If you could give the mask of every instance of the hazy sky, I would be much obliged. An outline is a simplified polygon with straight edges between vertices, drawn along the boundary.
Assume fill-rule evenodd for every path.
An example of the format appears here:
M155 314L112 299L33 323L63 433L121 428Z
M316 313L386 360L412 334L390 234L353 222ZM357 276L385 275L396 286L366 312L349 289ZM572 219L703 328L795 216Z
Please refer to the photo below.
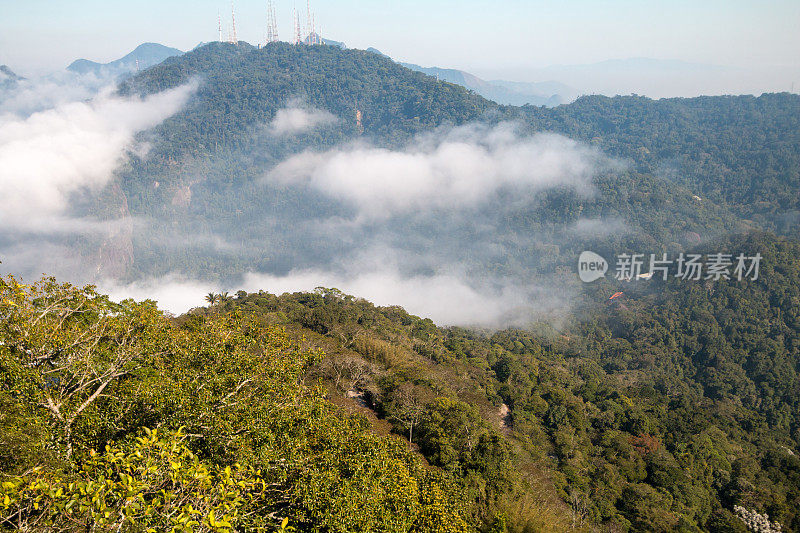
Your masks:
M357 48L375 47L399 60L480 71L538 67L555 64L589 63L612 58L647 57L746 67L766 65L796 67L800 64L800 3L796 0L656 0L477 1L473 0L313 0L312 6L325 35ZM230 17L230 2L215 0L81 0L0 0L0 61L23 73L64 67L77 57L105 61L120 57L142 42L156 42L186 50L203 41L216 40L218 10L226 25ZM267 0L235 0L239 38L255 44L264 40ZM275 0L281 39L290 39L292 0ZM304 1L298 5L305 12Z

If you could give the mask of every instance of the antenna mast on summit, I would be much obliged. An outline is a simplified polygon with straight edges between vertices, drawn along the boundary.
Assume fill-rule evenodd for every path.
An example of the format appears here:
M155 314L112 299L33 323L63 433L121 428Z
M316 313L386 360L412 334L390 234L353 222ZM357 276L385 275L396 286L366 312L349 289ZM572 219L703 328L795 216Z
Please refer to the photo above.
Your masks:
M235 13L233 0L231 0L231 9L232 31L232 44L238 45L238 41L236 29Z
M295 2L293 9L294 36L294 41L296 45L302 44L302 40L300 20L300 15Z
M222 29L221 16L218 10L218 40L219 42L223 42L223 36Z
M313 39L312 35L313 31L311 8L310 0L307 0L307 8L306 31L309 44L313 44Z
M273 0L268 0L268 15L267 38L267 43L276 42L279 40L277 26L277 18L275 12L275 8Z

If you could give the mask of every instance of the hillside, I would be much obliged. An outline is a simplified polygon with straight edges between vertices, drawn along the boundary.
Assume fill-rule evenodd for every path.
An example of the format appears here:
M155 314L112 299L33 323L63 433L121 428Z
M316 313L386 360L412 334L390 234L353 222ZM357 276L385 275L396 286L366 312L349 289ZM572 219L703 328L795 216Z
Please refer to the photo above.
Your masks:
M557 131L574 138L594 142L608 152L634 162L640 172L653 173L685 186L704 199L730 207L740 217L753 220L757 224L789 234L795 234L800 224L800 96L786 93L759 96L729 96L652 100L642 97L584 97L569 105L550 110L529 108L522 112L512 111L512 116L520 118L536 130Z
M596 287L594 310L584 319L577 319L559 334L506 330L493 333L437 327L429 320L409 315L398 307L379 307L332 289L281 295L241 293L214 308L252 313L327 352L330 358L313 372L327 380L334 396L352 397L391 425L392 431L411 439L428 461L470 482L476 475L490 479L496 495L517 482L528 491L518 505L501 506L511 531L523 530L528 506L559 515L553 497L564 499L576 523L635 531L744 531L733 510L737 505L769 515L789 532L800 528L797 506L800 501L800 409L796 392L800 389L800 248L797 243L759 234L716 242L711 246L763 254L763 268L758 282L690 282L675 280L654 286L621 284ZM522 477L509 476L508 465L494 472L475 467L475 452L462 452L491 426L508 445L508 458ZM625 289L624 300L609 304L606 294ZM487 456L476 464L491 464Z
M182 462L220 479L232 474L239 484L233 501L184 481L168 485L176 499L206 501L195 513L199 522L214 524L211 509L238 528L289 525L299 531L566 531L745 531L741 511L765 513L787 533L800 530L800 424L796 392L800 383L800 249L797 243L759 234L713 243L717 246L764 255L759 281L669 282L652 286L612 282L594 288L595 308L584 318L574 318L561 332L441 328L398 307L380 307L332 288L278 296L267 292L208 295L211 305L172 320L147 303L112 304L89 288L78 289L48 280L26 287L7 277L2 282L0 345L0 471L11 476L0 490L0 518L65 525L64 520L85 520L99 501L113 511L107 524L132 523L165 527L172 501L145 499L143 507L129 507L116 490L158 490L166 473L144 477L137 457L155 466L173 461L173 476L192 476ZM100 481L110 467L111 490L78 495L70 483ZM65 514L56 511L72 498L86 503ZM608 302L607 293L625 288L625 299ZM38 497L39 508L22 505Z
M515 138L499 137L506 146L488 147L494 150L554 150L557 157L575 150L577 158L598 158L587 171L595 175L590 193L556 183L517 194L514 201L489 195L484 205L461 211L455 198L452 209L422 210L411 225L406 215L350 226L347 238L313 234L327 220L353 218L353 203L303 185L276 183L266 178L279 164L308 153L358 155L358 146L371 158L387 154L402 159L456 145L447 136L464 135L479 155L488 136L477 133L480 128L502 130L515 127L504 122L528 116L517 108L502 108L462 88L405 68L378 54L329 46L298 47L276 42L260 49L244 44L211 43L142 72L121 84L121 94L150 94L190 83L200 83L195 97L187 107L144 136L150 147L146 160L133 157L118 175L131 215L152 219L157 227L133 242L135 262L126 266L128 276L161 275L176 269L191 275L218 276L237 284L238 277L254 269L280 274L293 269L328 268L338 257L359 255L363 243L377 240L424 247L446 254L445 263L461 262L474 278L499 275L522 280L572 265L576 253L588 246L621 244L646 249L684 246L746 225L712 201L697 203L686 187L657 177L654 168L647 171L629 167L625 161L609 162L563 140L528 138L524 127ZM152 248L152 232L185 233L188 244L200 233L242 245L235 260L208 247L192 246L174 250ZM269 125L287 109L304 116L330 115L308 131L276 136ZM466 258L457 241L463 237L477 244ZM265 240L263 228L279 224L282 230ZM355 109L362 111L363 132L357 129ZM512 258L503 265L496 258L504 254ZM447 195L445 188L433 195Z
M270 531L474 531L475 517L447 474L430 469L398 439L372 435L364 419L338 411L313 384L305 384L304 374L324 355L298 345L279 329L259 325L258 317L219 313L178 324L147 303L113 304L90 288L80 289L46 280L26 287L10 277L0 279L0 516L0 530L59 531L111 530Z

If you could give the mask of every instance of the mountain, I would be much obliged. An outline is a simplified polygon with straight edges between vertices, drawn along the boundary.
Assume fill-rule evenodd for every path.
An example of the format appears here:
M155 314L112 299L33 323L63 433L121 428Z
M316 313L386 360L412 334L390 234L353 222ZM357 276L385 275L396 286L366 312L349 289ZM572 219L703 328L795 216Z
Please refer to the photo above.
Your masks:
M5 79L14 81L23 80L24 78L14 73L8 66L4 65L0 65L0 79Z
M513 98L513 94L518 94L522 96L527 94L534 95L544 95L551 94L559 100L561 104L566 104L575 100L579 95L577 90L562 83L557 81L529 82L524 82L500 80L490 80L488 83L496 87L510 91L509 98ZM520 105L533 104L532 102L524 102L510 105ZM554 107L551 104L546 107Z
M710 200L699 205L686 187L622 165L599 163L591 195L558 184L511 200L499 196L475 208L449 211L437 205L414 216L401 209L398 215L351 226L347 238L324 238L324 219L351 219L358 205L346 195L362 186L358 183L332 197L299 182L287 185L265 178L280 164L309 152L356 157L348 147L358 142L375 149L364 156L380 158L385 151L402 161L419 151L427 136L449 147L445 132L439 141L434 133L464 127L468 150L485 151L472 127L504 129L506 122L532 123L504 142L537 144L546 141L530 137L539 129L524 110L507 111L464 88L406 68L379 54L326 46L295 46L276 42L259 49L245 44L212 43L135 75L120 85L121 94L152 94L203 78L203 88L188 106L154 129L147 159L136 159L120 173L121 186L133 217L153 220L155 233L178 231L189 245L154 253L151 233L134 237L136 262L129 272L161 276L176 266L190 275L220 274L232 280L255 269L278 275L297 269L339 268L340 259L357 256L366 243L392 242L401 247L423 246L442 261L462 263L476 278L499 275L524 283L534 273L548 275L573 263L573 255L602 233L610 242L679 248L688 244L687 235L698 234L705 238L739 228L740 221ZM307 131L286 138L272 134L269 127L287 107L304 114L316 109L333 117ZM189 235L211 233L242 244L235 260L223 253L203 251L208 244L194 245ZM263 224L268 220L285 228L279 239L264 239ZM476 243L470 254L464 254L457 241L464 237ZM497 254L508 253L514 260L497 264ZM362 114L361 132L354 117L356 105ZM448 194L445 189L431 191L428 197ZM586 233L586 224L599 226Z
M580 94L599 94L611 96L633 94L645 95L652 98L666 98L678 96L690 97L704 95L747 94L759 95L763 92L774 92L777 87L788 87L792 74L785 69L781 71L765 67L748 69L674 60L647 58L624 58L607 60L595 63L571 65L555 65L539 68L523 68L485 69L494 77L511 77L526 80L557 80L576 89ZM786 85L775 82L780 79L787 79Z
M445 81L463 86L488 99L504 105L510 105L519 106L528 105L554 107L572 101L577 95L577 91L561 83L552 81L535 83L509 82L500 80L492 81L485 81L472 74L459 70L434 67L422 67L418 65L406 63L400 63L410 69L421 72Z
M295 46L280 41L259 48L241 41L237 46L226 43L211 43L146 70L121 84L121 94L150 94L186 83L199 73L210 77L201 99L168 122L183 122L217 115L234 100L240 100L220 124L225 130L191 128L191 138L180 142L188 145L196 140L199 148L207 150L224 136L231 142L238 137L251 134L248 130L252 125L273 120L275 112L295 99L301 99L304 104L330 112L344 121L341 135L355 135L354 108L357 104L363 113L364 135L388 138L407 138L415 133L446 124L457 124L478 118L483 111L492 107L491 103L458 87L448 84L437 86L435 79L413 72L390 60L371 53L332 46ZM335 83L325 83L324 76L331 76L335 70L337 74Z
M128 54L121 58L107 63L99 63L84 59L78 59L68 66L67 70L80 74L86 74L90 73L117 76L144 69L157 64L170 57L177 56L184 53L180 50L155 43L144 43Z
M370 47L365 50L368 52L374 53L385 57L390 57L379 50L373 47Z
M789 235L796 234L800 226L800 96L786 93L760 95L663 99L655 101L645 97L624 97L586 96L569 105L548 110L528 109L520 113L513 111L508 116L519 118L538 130L557 131L570 137L596 143L608 152L632 162L640 172L660 175L691 190L705 201L710 200L733 210L743 220Z
M127 232L117 245L126 264L100 265L100 271L131 281L176 272L233 287L253 272L284 278L294 271L318 271L351 284L355 258L391 243L392 261L388 275L408 278L437 272L442 264L458 266L457 283L495 294L527 294L541 284L573 291L568 276L580 251L596 248L640 253L681 250L723 234L757 228L791 234L798 225L798 96L792 95L655 100L639 97L586 97L556 108L502 107L460 86L409 69L379 54L330 46L295 46L278 42L259 48L245 44L211 43L137 73L119 85L120 95L150 95L200 81L200 88L186 106L140 138L149 148L146 158L133 154L115 175L115 189L93 207L84 202L76 215L88 217L107 212L102 206L125 205L131 219L147 221L148 230ZM504 176L501 153L537 154L550 149L569 166L578 161L578 184L568 178L507 189L479 179L453 195L450 182L440 180L459 162L448 154L458 149L472 162L490 155L489 175ZM394 162L401 162L405 178L429 186L365 195L371 181L395 175ZM334 170L330 162L341 160L357 169L340 178L341 188L331 191L315 177ZM532 306L522 297L514 309L550 310L572 306L572 301L555 298L545 306ZM299 130L276 135L276 123L288 116L300 123ZM345 233L330 233L332 221L353 221ZM298 176L275 177L291 164L302 164ZM282 228L265 236L264 227ZM536 160L523 165L535 172ZM550 141L553 132L567 136ZM467 252L460 242L474 243ZM104 244L86 244L93 251Z
M465 71L435 67L424 67L409 63L399 63L407 68L435 77L440 80L459 85L471 90L487 99L503 105L523 106L528 105L552 107L570 102L578 96L578 92L567 85L555 81L539 82L515 82L499 80L487 81ZM369 47L366 51L388 57L380 51Z
M110 182L67 197L62 219L44 218L34 232L0 228L3 266L33 264L22 283L16 275L0 279L0 520L25 530L164 530L387 531L478 533L597 531L721 533L800 530L800 249L797 226L800 197L800 96L788 94L663 99L587 96L557 107L502 106L454 83L406 68L381 54L338 47L209 43L124 78L109 99L118 112L173 101L170 116L126 143ZM678 269L698 257L719 267L741 254L760 265L759 276L701 275L626 279L612 274L626 259L658 260L666 254ZM179 292L238 291L206 294L207 306L172 316L149 301L115 303L92 287L76 288L83 281L121 284L123 297L143 287L148 298ZM579 258L586 250L608 259L608 275L589 284L576 277ZM27 277L72 265L67 284ZM99 118L91 106L79 105L77 117L119 119L125 111ZM42 121L60 113L37 115L33 140L41 144Z
M14 73L8 66L4 65L0 65L0 87L9 87L15 85L19 81L26 79Z

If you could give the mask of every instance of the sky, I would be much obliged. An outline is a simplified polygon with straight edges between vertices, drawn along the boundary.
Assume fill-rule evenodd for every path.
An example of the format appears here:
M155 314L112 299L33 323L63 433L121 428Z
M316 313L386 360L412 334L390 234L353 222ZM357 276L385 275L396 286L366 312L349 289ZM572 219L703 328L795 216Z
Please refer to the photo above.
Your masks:
M644 57L748 68L800 69L800 3L795 0L744 1L740 0L647 0L487 1L465 0L313 0L312 6L324 35L356 48L374 47L401 61L469 70L487 76L524 77L525 72L550 65L588 64L609 59ZM23 74L64 68L75 59L84 58L104 62L119 58L143 42L157 42L184 50L217 38L217 17L220 12L226 25L230 18L230 3L223 0L138 0L134 3L111 0L0 0L0 62ZM254 44L265 40L266 0L235 0L239 38ZM275 0L281 39L288 40L291 34L292 0Z

